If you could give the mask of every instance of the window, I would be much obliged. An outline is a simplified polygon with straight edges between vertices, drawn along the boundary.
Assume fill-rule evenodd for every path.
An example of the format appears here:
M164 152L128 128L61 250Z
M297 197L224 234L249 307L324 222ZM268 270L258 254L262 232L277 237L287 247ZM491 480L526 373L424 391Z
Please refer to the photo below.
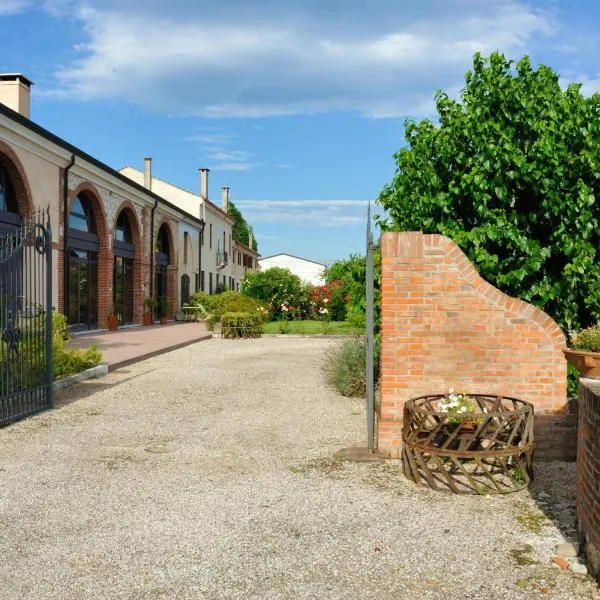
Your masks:
M14 190L9 176L6 170L0 165L0 211L4 211L17 213L17 205Z
M241 265L241 254L239 251L237 256L238 260L238 265Z
M89 203L84 195L79 195L74 199L69 216L69 220L68 224L69 228L89 233L96 233L95 227L95 223Z
M218 273L216 275L216 288L217 292L219 288L219 283L220 277Z
M190 279L187 274L183 274L181 278L181 304L183 305L189 303L190 293Z
M213 274L211 271L209 274L209 294L212 294L213 292Z
M201 291L205 291L205 272L203 269L200 274L200 289Z
M200 278L198 273L196 273L195 276L195 282L194 289L195 287L195 292L198 292L200 288L199 289L200 282Z
M212 222L209 226L209 248L212 248L212 236L213 238L212 231Z
M183 264L187 266L188 258L188 254L189 234L186 232L184 232L183 245L184 243L183 254Z

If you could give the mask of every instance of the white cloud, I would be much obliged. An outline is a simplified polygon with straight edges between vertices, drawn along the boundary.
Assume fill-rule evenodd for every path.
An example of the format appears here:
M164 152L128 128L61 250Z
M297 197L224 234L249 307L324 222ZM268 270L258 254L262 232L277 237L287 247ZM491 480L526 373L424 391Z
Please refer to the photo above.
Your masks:
M282 223L315 227L332 227L353 225L366 223L366 215L367 201L361 200L331 200L310 199L306 200L246 200L236 201L236 205L251 223Z
M17 14L22 12L28 9L32 4L32 0L0 0L0 16L7 16Z
M119 98L147 109L169 114L223 117L251 117L331 111L350 111L375 116L399 116L430 109L434 89L452 87L461 81L475 51L486 53L498 49L514 56L526 51L533 39L553 33L550 15L533 10L525 0L490 2L486 0L424 0L420 2L384 0L367 5L357 0L330 0L324 2L264 0L192 3L186 0L157 1L81 0L71 11L81 22L85 37L78 46L80 57L56 73L57 87L52 93L84 100ZM59 5L69 0L49 0Z
M232 149L230 148L232 141L239 137L235 134L227 132L221 132L217 129L213 128L211 133L202 133L188 136L184 138L184 141L200 143L204 150L204 154L208 162L209 168L216 171L248 171L260 166L251 161L251 154L245 151Z

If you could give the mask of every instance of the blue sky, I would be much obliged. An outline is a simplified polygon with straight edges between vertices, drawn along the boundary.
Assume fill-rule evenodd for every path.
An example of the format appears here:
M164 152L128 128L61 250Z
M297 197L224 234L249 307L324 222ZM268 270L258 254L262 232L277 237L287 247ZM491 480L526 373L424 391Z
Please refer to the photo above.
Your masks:
M499 50L515 60L525 54L556 69L565 82L581 81L586 95L600 89L600 2L587 0L305 0L0 0L0 72L22 72L34 81L31 119L117 169L127 164L142 168L144 156L152 156L155 175L194 191L198 189L198 167L211 167L210 196L218 202L221 185L229 185L233 200L254 227L263 256L285 251L325 263L363 250L366 202L375 198L394 172L393 154L403 143L403 119L432 116L433 94L437 88L456 93L460 88L474 52Z

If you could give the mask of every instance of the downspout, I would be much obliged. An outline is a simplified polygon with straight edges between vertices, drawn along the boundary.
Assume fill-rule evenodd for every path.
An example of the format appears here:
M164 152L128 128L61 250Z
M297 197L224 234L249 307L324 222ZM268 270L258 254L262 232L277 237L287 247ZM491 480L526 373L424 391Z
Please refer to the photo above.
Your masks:
M68 234L68 218L69 214L68 205L68 178L70 169L75 165L75 156L73 153L69 162L63 170L63 249L63 313L68 318L68 291L69 293L68 285L69 265L68 246L67 242Z
M150 298L154 298L154 217L155 211L158 205L158 199L156 199L154 205L151 210L150 238Z

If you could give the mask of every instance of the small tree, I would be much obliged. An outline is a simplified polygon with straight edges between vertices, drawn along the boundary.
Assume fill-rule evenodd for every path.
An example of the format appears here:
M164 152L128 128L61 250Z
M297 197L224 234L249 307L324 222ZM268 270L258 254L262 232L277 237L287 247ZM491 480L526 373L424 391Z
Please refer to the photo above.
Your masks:
M407 145L396 153L397 170L394 180L383 189L378 202L387 210L388 218L379 220L382 228L440 233L453 239L466 253L485 279L509 294L530 301L546 311L566 330L588 325L600 319L600 261L597 254L600 247L600 203L596 202L600 189L600 93L585 99L577 83L561 89L558 75L545 65L532 69L529 58L523 57L516 65L496 52L486 59L476 54L459 102L442 92L435 94L439 123L407 121L404 126Z

